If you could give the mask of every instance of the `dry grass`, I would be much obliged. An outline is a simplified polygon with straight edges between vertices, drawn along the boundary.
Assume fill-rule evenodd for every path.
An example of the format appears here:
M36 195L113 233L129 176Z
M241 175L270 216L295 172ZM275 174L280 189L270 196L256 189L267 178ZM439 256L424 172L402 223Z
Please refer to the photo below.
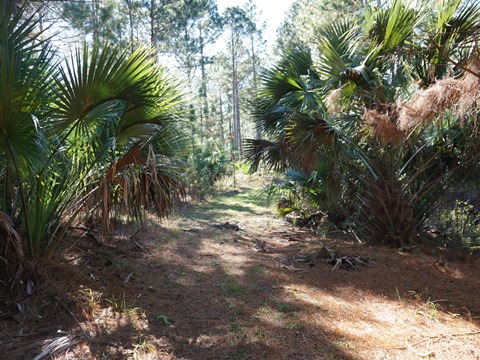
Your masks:
M77 343L53 356L57 359L408 359L480 359L480 263L458 263L441 260L442 254L401 253L392 249L355 244L351 241L332 238L321 238L312 231L293 229L272 215L268 206L253 197L254 192L248 187L259 180L238 175L236 182L243 185L232 191L231 184L224 184L225 194L210 202L185 207L181 214L160 224L155 221L139 233L128 227L111 238L84 238L72 246L62 262L51 267L44 282L37 287L34 296L14 299L30 308L31 312L21 312L14 306L0 308L3 322L0 351L6 359L32 358L46 347L40 341L59 337L58 329L75 336ZM294 263L294 268L283 268L281 258L291 258L293 254L309 253L321 246L335 247L342 254L360 253L376 261L376 265L348 272L320 262L313 265ZM237 223L244 231L226 231L215 228L213 224L226 221ZM255 245L260 238L266 242L267 252L261 252Z

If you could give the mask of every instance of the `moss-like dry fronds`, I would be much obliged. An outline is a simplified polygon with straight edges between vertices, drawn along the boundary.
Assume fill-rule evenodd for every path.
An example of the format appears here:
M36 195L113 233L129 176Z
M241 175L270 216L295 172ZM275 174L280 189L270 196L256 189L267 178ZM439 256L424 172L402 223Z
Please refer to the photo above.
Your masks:
M401 104L399 109L398 126L400 130L408 132L420 125L440 116L448 109L453 109L461 115L466 113L476 106L480 95L480 76L478 76L480 68L480 59L475 58L470 60L467 68L471 72L466 72L461 78L454 78L451 77L440 80L428 88L420 92L411 104Z
M458 107L461 114L467 113L478 106L478 102L480 98L480 58L475 58L470 61L468 68L471 72L466 73L462 80L462 84L464 91L458 102Z
M373 130L376 137L387 143L397 143L416 128L430 121L437 119L447 110L452 110L461 116L462 121L466 114L478 107L480 96L480 59L474 58L468 62L467 71L459 78L448 77L440 80L428 88L419 92L413 101L409 104L399 102L396 104L390 104L382 109L370 109L365 111L364 116L364 120Z
M325 104L328 110L331 114L341 114L343 109L343 98L342 89L336 89L331 91L326 99Z
M374 109L366 110L364 113L364 119L365 123L369 125L373 130L375 137L381 139L385 143L399 143L404 137L404 132L398 128L397 123L397 110L395 106L391 106L388 111L382 112Z

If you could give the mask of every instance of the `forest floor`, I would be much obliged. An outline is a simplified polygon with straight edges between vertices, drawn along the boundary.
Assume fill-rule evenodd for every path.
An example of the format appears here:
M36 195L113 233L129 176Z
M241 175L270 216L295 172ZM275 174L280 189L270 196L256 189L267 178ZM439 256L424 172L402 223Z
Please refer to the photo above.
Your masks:
M236 190L225 189L208 202L185 205L175 216L160 222L151 219L141 231L125 224L110 238L78 230L78 237L65 244L64 256L42 273L42 282L25 284L34 294L1 303L0 358L9 359L238 359L480 359L480 261L449 261L440 253L427 255L417 252L401 252L396 249L370 246L344 236L324 236L311 230L298 229L275 217L271 206L256 196L258 181L253 177L238 178ZM359 266L350 271L327 263L323 256L311 257L309 263L296 262L304 255L325 254L324 247L337 250L339 256L361 255L364 261L371 260L370 266Z

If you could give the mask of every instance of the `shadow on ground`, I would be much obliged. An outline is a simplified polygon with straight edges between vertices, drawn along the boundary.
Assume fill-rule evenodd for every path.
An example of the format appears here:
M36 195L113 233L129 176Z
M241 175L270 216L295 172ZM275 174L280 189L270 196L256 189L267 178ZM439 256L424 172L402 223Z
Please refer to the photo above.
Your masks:
M138 233L127 227L122 234L106 239L84 239L80 242L72 242L63 262L52 267L46 281L37 291L38 296L23 300L35 314L20 313L11 307L6 311L1 348L7 358L33 358L46 346L38 341L57 338L62 334L75 334L78 342L56 358L113 359L137 358L142 359L334 359L415 358L419 351L418 347L428 342L434 356L447 359L446 350L435 342L440 333L447 334L442 339L459 358L476 358L475 341L479 342L480 296L479 263L444 263L438 257L356 245L350 242L321 239L312 232L293 230L268 213L265 204L253 197L254 192L230 192L211 202L186 208L184 214L161 225L152 224ZM334 270L323 262L303 264L282 261L297 253L308 253L322 246L334 246L344 254L359 252L376 261L375 266L361 268L356 271ZM223 231L211 225L229 220L238 224L242 231ZM267 243L266 253L256 246L260 240ZM463 330L462 345L455 342ZM41 309L43 301L50 302Z

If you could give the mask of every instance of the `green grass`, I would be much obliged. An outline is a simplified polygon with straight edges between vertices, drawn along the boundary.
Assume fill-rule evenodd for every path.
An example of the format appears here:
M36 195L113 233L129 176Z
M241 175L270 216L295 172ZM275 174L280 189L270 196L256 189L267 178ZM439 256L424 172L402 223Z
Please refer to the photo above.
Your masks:
M210 201L198 204L194 207L187 209L183 215L188 218L202 220L208 220L215 219L218 221L241 214L248 213L246 214L259 215L270 210L269 202L258 196L258 189L249 189L241 193L234 191L225 192L214 196L214 198Z
M236 279L231 276L227 276L224 280L219 283L219 285L222 289L226 297L238 297L244 295L245 291L244 290Z

